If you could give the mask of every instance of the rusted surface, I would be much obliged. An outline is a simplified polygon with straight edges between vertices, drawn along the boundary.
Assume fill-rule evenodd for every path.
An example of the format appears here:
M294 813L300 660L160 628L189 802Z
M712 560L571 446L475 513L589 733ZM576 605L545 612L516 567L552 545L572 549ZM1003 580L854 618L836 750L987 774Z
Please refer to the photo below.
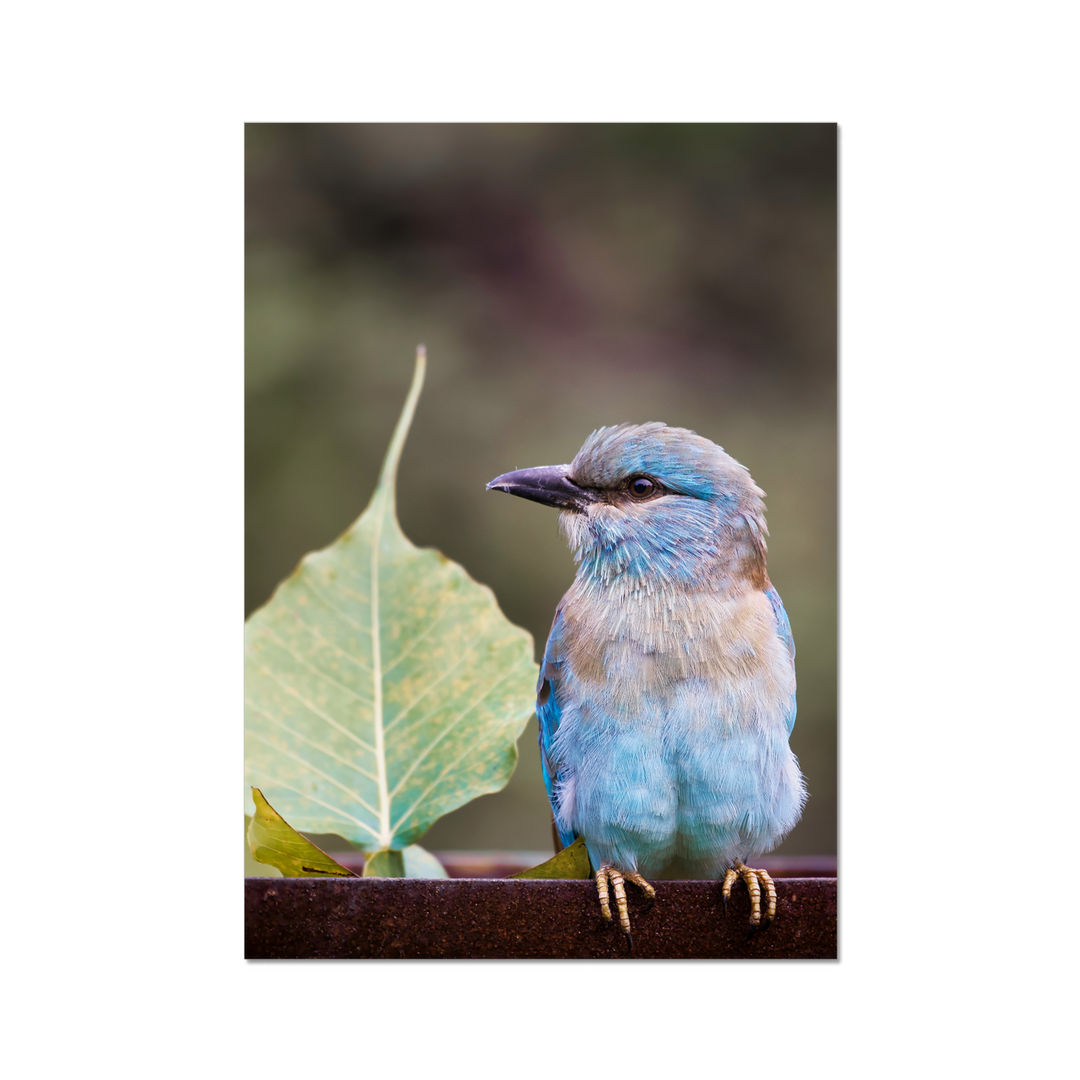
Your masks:
M745 887L738 885L725 916L718 882L656 881L657 899L651 910L637 888L627 887L634 951L629 953L624 936L600 915L594 882L578 880L478 880L248 878L245 882L245 956L250 959L276 958L351 959L360 958L836 958L836 879L824 878L790 878L777 881L778 915L771 928L748 935L749 901Z

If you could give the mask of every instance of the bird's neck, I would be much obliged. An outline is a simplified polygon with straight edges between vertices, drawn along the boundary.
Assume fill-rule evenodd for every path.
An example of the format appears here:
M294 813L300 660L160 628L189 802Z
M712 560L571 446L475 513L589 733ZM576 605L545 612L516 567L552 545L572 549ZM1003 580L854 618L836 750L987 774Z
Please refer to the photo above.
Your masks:
M739 516L713 530L671 535L625 535L589 527L588 523L570 521L568 531L579 564L576 581L579 588L596 596L607 595L613 598L640 598L664 593L672 596L697 594L732 595L768 588L764 521L752 515Z

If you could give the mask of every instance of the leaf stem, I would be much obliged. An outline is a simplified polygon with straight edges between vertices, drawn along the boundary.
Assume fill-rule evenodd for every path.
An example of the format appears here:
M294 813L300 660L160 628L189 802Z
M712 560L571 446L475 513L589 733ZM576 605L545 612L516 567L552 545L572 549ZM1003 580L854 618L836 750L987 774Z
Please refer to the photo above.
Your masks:
M426 368L426 348L421 344L417 348L413 380L384 461L374 502L378 503L372 541L370 571L370 604L372 653L374 738L379 800L379 838L382 845L388 848L392 837L390 822L391 803L388 785L383 717L383 676L381 660L381 633L379 607L379 556L387 509L396 524L396 477L398 464L423 384Z
M380 475L378 488L387 492L388 504L392 515L396 516L396 475L404 444L408 434L425 378L426 370L426 347L422 344L417 346L413 380L386 454Z

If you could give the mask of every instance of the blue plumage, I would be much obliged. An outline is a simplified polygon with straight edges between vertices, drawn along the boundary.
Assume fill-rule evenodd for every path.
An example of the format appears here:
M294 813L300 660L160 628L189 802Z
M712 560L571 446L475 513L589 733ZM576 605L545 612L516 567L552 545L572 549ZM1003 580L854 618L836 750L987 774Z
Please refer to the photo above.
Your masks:
M537 711L542 770L545 787L556 817L556 826L562 846L569 846L577 836L570 827L559 822L557 789L560 781L559 772L553 761L553 743L559 728L560 711L559 702L561 695L554 692L554 687L562 684L562 668L563 660L561 648L562 616L561 609L557 611L548 640L537 686Z
M788 742L796 711L793 638L786 611L766 572L764 503L747 470L713 443L687 430L653 423L603 428L592 434L571 464L506 473L488 485L561 508L560 522L579 563L575 581L559 605L545 651L536 700L544 778L562 844L584 836L606 913L608 880L614 885L623 928L629 932L622 886L624 876L652 892L645 878L676 864L691 877L725 878L725 897L737 873L745 879L756 904L759 883L769 896L769 917L776 905L769 876L745 867L745 861L773 848L800 817L806 790Z

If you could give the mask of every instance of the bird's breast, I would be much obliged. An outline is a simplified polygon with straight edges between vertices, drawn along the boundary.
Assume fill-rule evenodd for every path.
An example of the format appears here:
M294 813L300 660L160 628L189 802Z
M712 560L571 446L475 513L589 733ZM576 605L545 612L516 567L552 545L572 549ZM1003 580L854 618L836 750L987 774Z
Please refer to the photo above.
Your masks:
M735 720L743 713L759 713L771 702L786 702L794 691L794 671L791 659L777 632L775 613L765 593L755 588L727 594L666 591L658 589L627 593L572 587L563 606L565 659L580 699L593 701L633 721L635 714L663 712L664 701L685 700L688 686L704 699L728 703L724 711ZM702 714L717 711L702 700Z

